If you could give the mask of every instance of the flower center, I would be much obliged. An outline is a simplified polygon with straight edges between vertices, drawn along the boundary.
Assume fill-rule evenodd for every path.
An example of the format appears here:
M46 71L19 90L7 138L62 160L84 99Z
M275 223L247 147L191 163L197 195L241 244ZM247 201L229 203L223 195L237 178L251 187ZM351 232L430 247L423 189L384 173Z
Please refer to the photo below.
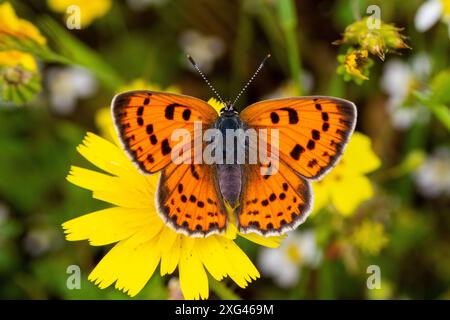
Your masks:
M295 264L300 264L302 257L301 253L298 247L294 244L290 244L287 248L286 253L289 260L291 262Z

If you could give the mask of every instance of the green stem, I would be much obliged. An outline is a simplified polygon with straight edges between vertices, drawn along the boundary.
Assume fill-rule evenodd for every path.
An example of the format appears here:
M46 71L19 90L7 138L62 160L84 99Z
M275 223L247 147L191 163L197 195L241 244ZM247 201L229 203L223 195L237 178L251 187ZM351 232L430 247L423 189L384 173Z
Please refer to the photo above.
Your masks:
M209 277L209 284L211 289L220 299L225 300L240 300L240 297L238 296L227 287L220 281L218 281L211 277Z
M300 52L296 30L297 26L297 17L295 4L293 0L279 0L277 3L280 23L285 36L286 40L291 77L297 88L297 94L302 95Z

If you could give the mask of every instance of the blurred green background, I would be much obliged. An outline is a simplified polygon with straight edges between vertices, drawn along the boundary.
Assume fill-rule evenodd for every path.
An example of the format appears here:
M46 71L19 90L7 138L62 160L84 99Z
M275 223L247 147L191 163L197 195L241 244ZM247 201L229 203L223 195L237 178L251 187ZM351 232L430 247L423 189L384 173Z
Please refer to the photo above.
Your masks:
M252 0L236 1L176 0L80 1L49 0L45 1L11 1L17 16L32 23L46 39L46 46L5 32L7 17L0 15L0 82L2 93L0 100L0 299L127 299L126 295L114 289L101 290L87 281L87 275L109 248L90 247L87 242L67 243L60 226L62 222L107 205L92 199L89 192L69 184L65 179L71 164L90 167L74 150L88 130L102 134L98 113L123 86L168 88L206 100L213 96L197 73L190 66L184 54L193 56L223 97L234 97L268 52L273 56L238 103L238 109L265 98L301 95L332 95L354 101L358 108L357 130L370 138L372 150L381 163L377 169L359 175L370 178L370 193L362 201L354 200L359 184L335 185L346 202L357 201L354 209L342 212L333 200L326 200L288 242L274 254L245 241L239 243L263 273L262 277L244 290L227 281L228 288L244 299L393 299L450 299L450 49L450 0L376 1L328 1ZM378 5L382 21L400 28L389 40L403 39L409 48L386 43L384 62L372 49L374 45L348 41L333 45L349 26L366 16L368 5ZM168 287L169 278L160 278L156 273L137 298L148 299L165 299L173 295ZM1 53L12 49L33 54L35 67L15 64ZM65 10L72 2L81 8L81 29L68 29ZM81 269L81 290L69 290L66 285L68 265L79 265ZM367 286L367 268L370 264L380 266L381 288L371 290ZM291 274L289 279L281 279L274 274L267 259L279 259L278 273ZM352 153L353 160L366 161L367 150Z

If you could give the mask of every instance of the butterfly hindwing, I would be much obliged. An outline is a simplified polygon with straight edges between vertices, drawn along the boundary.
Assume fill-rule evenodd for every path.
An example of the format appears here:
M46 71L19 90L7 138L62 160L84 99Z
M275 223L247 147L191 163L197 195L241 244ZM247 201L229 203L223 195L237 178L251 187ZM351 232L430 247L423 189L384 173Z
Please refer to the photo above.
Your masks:
M237 215L240 231L244 233L255 232L267 236L278 235L293 229L303 222L307 217L311 209L312 197L312 193L310 183L290 169L286 164L280 163L277 173L270 175L261 174L260 165L246 165L244 171L244 191L240 206L237 211Z
M162 172L158 188L157 203L163 219L170 225L179 232L196 237L204 237L211 234L221 233L225 231L227 219L226 212L221 198L217 193L217 187L213 165L195 164L182 164L178 165L171 163Z
M244 109L240 115L244 122L250 127L257 129L279 129L279 156L282 161L305 178L318 179L334 166L342 154L348 140L354 129L356 121L356 108L354 104L346 100L337 98L318 96L314 97L306 97L268 100L256 103ZM266 141L270 141L270 132Z
M187 129L193 138L194 132L194 122L201 122L206 125L211 125L217 117L216 111L205 102L199 99L182 95L141 90L121 93L114 98L112 104L112 112L119 138L128 154L143 173L153 173L159 171L171 162L171 153L173 146L171 138L174 129Z

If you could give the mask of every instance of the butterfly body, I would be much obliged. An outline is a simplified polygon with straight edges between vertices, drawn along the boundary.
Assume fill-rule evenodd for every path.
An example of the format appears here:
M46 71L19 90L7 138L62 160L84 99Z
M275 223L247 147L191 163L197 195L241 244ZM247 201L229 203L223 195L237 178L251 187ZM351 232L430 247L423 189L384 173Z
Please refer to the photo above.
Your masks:
M344 99L323 96L299 97L263 101L250 105L239 114L228 104L219 115L210 105L199 99L182 95L141 90L122 93L113 98L112 112L118 134L124 148L131 159L144 174L161 173L156 200L158 210L163 220L176 231L194 237L204 237L225 232L230 219L225 204L230 204L239 230L243 233L257 233L265 236L278 235L295 228L305 220L312 208L313 196L310 181L322 178L337 162L341 156L356 124L356 108L354 104ZM173 139L173 132L182 128L187 135L195 137L195 128L199 122L207 129L216 129L222 137L222 156L217 163L197 162L177 162L174 152L180 142ZM255 163L247 160L258 151L247 138L235 141L245 152L244 162L239 162L238 148L231 148L226 139L228 131L243 132L250 129L267 134L265 140L271 155L276 154L268 163L259 159ZM195 138L190 139L181 145L196 148ZM215 139L199 143L207 149Z
M220 191L221 194L226 202L233 208L235 207L240 197L242 190L243 169L241 164L238 163L238 158L237 154L238 146L234 145L239 141L233 141L235 137L230 137L226 132L234 132L237 130L245 130L244 124L240 118L237 112L235 112L232 106L224 107L219 117L212 127L220 131L223 138L222 143L223 156L221 161L217 165L217 179ZM248 150L245 146L242 146L246 155Z

